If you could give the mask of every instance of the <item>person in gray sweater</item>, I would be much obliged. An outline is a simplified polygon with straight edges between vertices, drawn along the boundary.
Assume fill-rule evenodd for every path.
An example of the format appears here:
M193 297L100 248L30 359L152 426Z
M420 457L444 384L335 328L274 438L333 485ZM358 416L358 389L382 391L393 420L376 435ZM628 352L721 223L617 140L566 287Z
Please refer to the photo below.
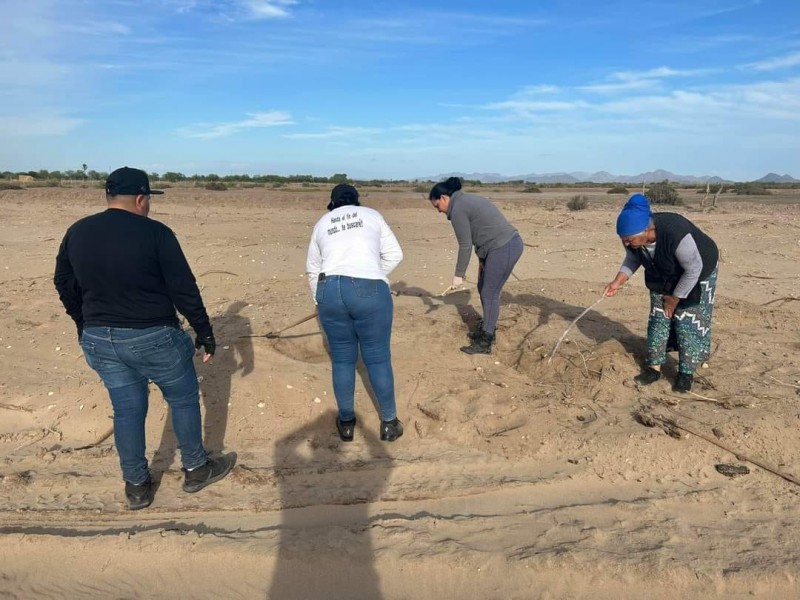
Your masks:
M453 282L454 288L462 284L471 256L473 245L479 260L478 290L483 311L483 318L477 331L468 334L471 344L460 349L467 354L490 354L500 310L500 295L503 287L523 252L523 242L518 232L490 200L480 195L462 192L461 179L452 177L434 185L429 194L429 199L438 212L446 215L453 227L459 247Z

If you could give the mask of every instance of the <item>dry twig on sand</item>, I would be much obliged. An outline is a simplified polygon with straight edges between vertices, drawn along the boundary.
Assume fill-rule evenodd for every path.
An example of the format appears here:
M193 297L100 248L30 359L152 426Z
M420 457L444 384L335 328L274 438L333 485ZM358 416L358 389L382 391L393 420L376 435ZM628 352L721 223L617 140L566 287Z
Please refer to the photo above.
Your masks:
M783 297L771 300L762 304L761 306L766 306L777 302L786 301L800 301L800 297L788 296L787 297Z
M567 334L574 324L578 321L598 304L606 297L605 292L601 297L590 306L583 311L577 318L572 321L568 327L561 336L555 345L552 351L548 360L548 363L550 363L555 355L560 345Z
M25 407L17 405L11 404L0 403L0 409L4 409L16 411L22 411L31 413L34 412L32 409Z
M741 460L749 462L782 478L796 485L800 486L800 481L792 476L783 472L772 466L759 460L746 456L735 449L688 426L680 424L676 420L652 413L639 415L644 418L640 422L647 424L645 421L648 417L670 428L675 428L691 434L712 444L732 454Z

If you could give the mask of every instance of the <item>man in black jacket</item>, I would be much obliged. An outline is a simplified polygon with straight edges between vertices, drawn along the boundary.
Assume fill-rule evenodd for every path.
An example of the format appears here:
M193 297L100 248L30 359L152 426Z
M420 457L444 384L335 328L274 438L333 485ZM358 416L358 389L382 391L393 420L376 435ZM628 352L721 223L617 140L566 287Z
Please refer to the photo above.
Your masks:
M198 382L193 360L195 349L204 348L204 363L211 358L216 348L212 327L193 275L174 233L160 222L148 218L151 195L164 193L151 189L145 171L124 167L110 174L106 182L108 210L79 220L68 229L58 252L54 280L61 302L77 327L79 341L87 362L98 374L108 390L114 413L114 436L123 476L127 501L131 511L145 508L152 503L155 489L146 457L145 420L148 408L148 382L152 381L159 387L171 410L173 427L177 438L185 474L183 491L194 492L225 477L235 464L235 452L211 459L203 446ZM175 309L185 317L197 335L195 344L180 326Z

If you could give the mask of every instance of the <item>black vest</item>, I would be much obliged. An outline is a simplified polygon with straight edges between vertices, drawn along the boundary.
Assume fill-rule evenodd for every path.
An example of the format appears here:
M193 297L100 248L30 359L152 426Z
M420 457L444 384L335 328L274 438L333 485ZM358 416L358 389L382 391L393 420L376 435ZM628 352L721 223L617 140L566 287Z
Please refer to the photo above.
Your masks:
M673 213L653 213L652 218L655 226L656 236L655 252L651 260L648 250L644 248L639 249L640 259L645 269L645 283L647 288L661 294L672 294L684 271L674 255L679 244L687 234L692 236L699 251L703 265L699 280L686 299L690 302L699 302L701 292L699 282L707 279L718 264L719 252L715 242L690 221L681 215Z

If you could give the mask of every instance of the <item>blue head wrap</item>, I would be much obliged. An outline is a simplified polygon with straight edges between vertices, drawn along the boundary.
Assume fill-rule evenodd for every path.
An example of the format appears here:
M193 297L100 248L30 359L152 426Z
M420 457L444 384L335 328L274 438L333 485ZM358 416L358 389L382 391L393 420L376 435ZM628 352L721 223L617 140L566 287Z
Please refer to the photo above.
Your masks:
M645 196L637 193L631 196L623 208L618 217L616 225L616 231L619 236L628 236L638 234L645 231L649 223L651 212L649 202Z

